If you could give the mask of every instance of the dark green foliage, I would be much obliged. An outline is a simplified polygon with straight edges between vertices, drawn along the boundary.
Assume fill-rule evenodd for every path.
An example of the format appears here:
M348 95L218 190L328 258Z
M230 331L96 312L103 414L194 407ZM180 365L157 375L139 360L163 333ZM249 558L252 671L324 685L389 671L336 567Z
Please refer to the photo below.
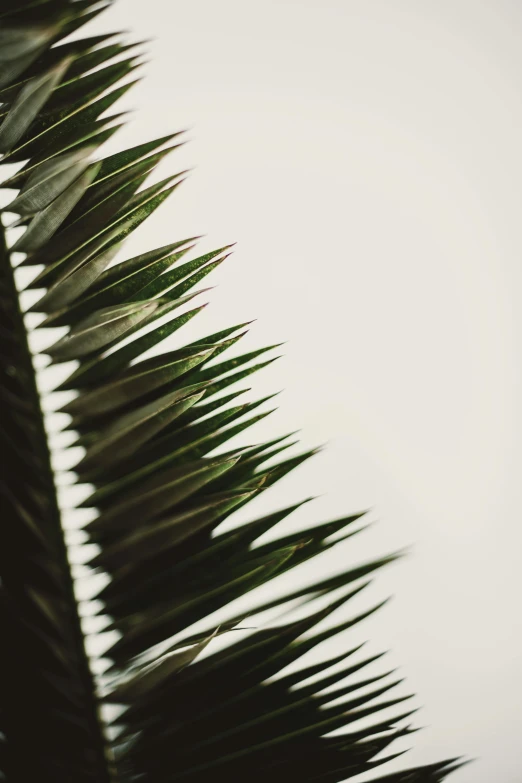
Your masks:
M269 414L266 399L243 402L237 383L276 359L262 355L278 346L234 354L245 323L151 357L147 352L175 333L203 308L189 306L201 280L226 259L230 246L189 258L197 238L182 239L134 257L127 251L127 237L177 188L185 171L149 185L146 181L159 163L180 144L176 133L103 158L97 150L119 127L107 112L129 88L140 55L136 44L122 42L116 34L67 39L110 3L90 0L3 0L0 10L0 147L2 162L19 164L1 186L9 192L0 239L0 334L3 473L3 517L0 535L0 620L2 631L0 679L0 775L13 783L45 780L68 783L147 780L153 782L210 780L335 783L378 767L396 755L387 751L392 741L413 732L404 722L413 711L390 692L398 682L364 670L380 656L357 658L358 648L318 663L282 672L324 641L361 622L379 606L354 616L335 614L368 584L360 582L396 557L385 557L262 600L253 597L248 620L230 606L226 619L196 634L191 626L264 584L358 533L360 513L289 534L276 527L302 504L296 504L224 531L221 523L315 453L283 454L295 443L287 437L225 451L227 442ZM68 333L44 350L52 363L77 362L58 389L78 392L61 408L70 418L73 442L85 450L73 469L78 481L94 485L83 506L97 511L85 531L98 548L89 567L110 577L98 594L100 612L118 638L107 652L110 677L97 682L86 654L41 406L13 273L16 265L37 268L28 289L45 289L30 310L43 315L39 329L65 325ZM459 763L451 761L381 777L374 781L442 781ZM301 604L302 618L251 631L261 613L291 604ZM116 719L101 715L100 706L121 705L124 712ZM25 227L14 245L7 226ZM329 628L315 628L331 616Z

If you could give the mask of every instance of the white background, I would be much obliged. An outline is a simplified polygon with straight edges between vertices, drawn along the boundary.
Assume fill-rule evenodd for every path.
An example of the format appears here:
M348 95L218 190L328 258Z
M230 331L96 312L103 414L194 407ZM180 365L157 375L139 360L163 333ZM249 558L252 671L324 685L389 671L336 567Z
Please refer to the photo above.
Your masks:
M392 648L384 666L398 666L422 709L415 722L428 728L413 737L414 748L395 768L462 754L478 760L451 777L457 783L519 783L522 779L521 724L522 684L522 635L520 615L521 490L520 485L522 319L519 308L521 290L522 124L522 4L513 0L371 0L219 1L122 0L90 26L92 32L129 29L136 40L153 37L145 79L123 103L138 110L129 127L109 146L112 150L190 126L190 143L168 160L162 175L197 164L188 181L139 231L126 256L202 232L201 252L238 239L237 251L209 280L211 305L183 335L188 340L234 323L258 318L242 346L245 350L285 339L284 358L253 379L255 398L284 387L277 412L248 436L249 443L301 428L304 447L329 442L326 449L258 502L258 510L280 507L309 494L322 495L295 517L301 525L370 507L377 523L321 566L332 570L411 545L410 556L384 572L365 594L361 608L393 592L395 600L336 645L368 639L367 653Z

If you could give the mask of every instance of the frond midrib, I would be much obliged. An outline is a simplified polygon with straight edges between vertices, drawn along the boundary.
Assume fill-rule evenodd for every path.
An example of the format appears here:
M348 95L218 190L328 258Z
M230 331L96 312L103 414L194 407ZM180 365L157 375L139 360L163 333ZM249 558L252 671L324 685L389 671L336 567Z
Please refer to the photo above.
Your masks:
M19 349L15 355L1 357L4 372L11 374L23 373L25 381L24 389L25 393L24 402L28 410L27 417L32 423L31 449L39 460L39 477L45 485L46 501L45 530L53 539L55 562L61 572L63 589L61 597L64 602L64 614L69 622L69 647L72 660L76 660L75 679L84 696L86 718L89 724L93 755L93 779L100 783L115 783L115 774L112 770L112 752L106 740L94 679L85 647L85 643L63 529L55 479L38 387L18 292L5 234L5 228L0 218L0 265L5 293L2 306L11 310L8 314ZM11 684L10 691L14 698L21 699L25 683L12 680L17 667L12 667L10 671ZM16 420L9 409L9 401L4 400L2 414L6 420ZM32 747L31 736L18 737L21 746ZM30 474L20 481L19 491L23 491L30 481ZM3 457L9 465L9 444L5 444Z

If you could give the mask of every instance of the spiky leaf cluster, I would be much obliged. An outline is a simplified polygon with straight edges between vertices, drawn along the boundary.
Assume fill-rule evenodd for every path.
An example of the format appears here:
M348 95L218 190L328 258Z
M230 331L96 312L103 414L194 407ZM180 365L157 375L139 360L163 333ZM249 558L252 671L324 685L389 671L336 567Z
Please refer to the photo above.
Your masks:
M298 665L302 655L364 619L375 609L316 628L365 587L364 579L394 558L383 558L253 604L250 616L298 602L305 606L301 617L252 632L236 632L224 648L215 640L245 620L230 609L226 620L195 635L191 627L244 595L356 533L359 514L257 542L301 505L290 506L222 532L222 522L311 456L311 452L286 457L292 436L234 449L227 443L267 415L263 400L241 403L242 381L272 360L272 347L241 353L235 348L247 324L233 326L162 354L157 347L200 312L198 284L228 256L228 246L197 256L195 238L186 238L132 257L128 238L181 183L184 172L147 184L157 165L180 144L177 133L105 157L100 149L123 123L114 106L134 82L140 48L115 34L82 37L76 32L108 5L92 0L2 0L0 15L0 149L3 164L14 164L1 186L8 191L2 234L0 295L4 471L0 571L0 617L3 628L0 709L0 771L8 781L51 780L57 783L147 780L156 783L209 780L335 783L376 768L388 759L391 742L410 733L404 698L387 695L397 682L364 671L376 659L360 657L356 648L311 665ZM83 456L73 468L78 482L94 488L82 505L97 511L85 530L99 549L89 566L110 576L98 598L118 639L107 653L111 663L109 686L101 690L86 655L39 396L12 267L34 269L27 288L41 291L31 310L42 315L38 329L67 326L67 333L43 351L54 364L76 363L58 389L78 392L63 408ZM452 761L375 778L382 781L441 782L455 765ZM105 703L123 706L113 731L100 708Z

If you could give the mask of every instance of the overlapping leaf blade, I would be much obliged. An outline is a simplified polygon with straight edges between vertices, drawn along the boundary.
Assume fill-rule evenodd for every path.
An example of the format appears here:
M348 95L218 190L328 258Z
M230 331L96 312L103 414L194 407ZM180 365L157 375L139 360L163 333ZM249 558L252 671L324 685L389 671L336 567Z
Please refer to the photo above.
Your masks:
M275 359L256 360L275 346L232 354L245 323L152 356L148 353L194 317L202 308L183 309L198 293L197 284L226 259L230 245L180 262L193 248L193 239L180 240L115 264L126 238L164 202L185 172L144 187L148 175L179 145L176 133L100 159L99 148L119 127L108 111L133 83L127 80L139 64L129 44L112 35L67 38L109 5L95 0L6 0L0 10L0 148L5 162L21 164L3 186L15 191L7 211L17 214L24 231L9 251L26 253L21 266L43 266L27 287L45 290L31 310L46 314L40 327L65 326L69 332L44 351L54 363L77 362L61 389L80 390L63 408L84 454L73 468L79 482L92 482L94 490L83 503L97 514L85 530L100 549L89 564L110 577L99 596L110 627L121 635L109 651L112 677L103 701L125 704L117 738L107 742L98 711L99 696L85 653L34 376L6 247L2 246L2 403L10 412L2 439L10 455L6 493L8 547L0 549L0 618L12 646L2 652L2 687L8 698L0 722L7 741L0 745L0 769L21 780L88 781L204 781L217 774L231 781L299 780L332 783L372 770L393 756L375 758L412 729L400 725L410 713L398 706L408 697L382 698L395 684L384 674L365 671L379 656L357 660L359 648L287 674L281 672L320 644L366 619L378 606L346 618L343 607L366 586L361 581L396 558L384 557L259 601L253 595L248 613L255 625L261 613L300 604L306 617L253 632L238 630L244 617L231 606L226 619L213 627L211 615L292 568L344 542L357 532L357 514L290 533L276 530L300 503L221 532L228 517L306 461L316 450L278 457L293 445L288 436L223 452L223 446L266 417L269 397L236 405L237 383ZM451 761L377 779L440 782L459 762ZM21 710L5 672L28 678L28 702ZM212 646L222 633L232 642L217 652ZM322 630L315 627L338 612L336 624ZM191 627L207 617L209 628L195 634ZM330 671L344 657L351 659L343 669ZM380 718L381 711L396 709L395 718ZM338 737L324 736L340 727L348 730Z

